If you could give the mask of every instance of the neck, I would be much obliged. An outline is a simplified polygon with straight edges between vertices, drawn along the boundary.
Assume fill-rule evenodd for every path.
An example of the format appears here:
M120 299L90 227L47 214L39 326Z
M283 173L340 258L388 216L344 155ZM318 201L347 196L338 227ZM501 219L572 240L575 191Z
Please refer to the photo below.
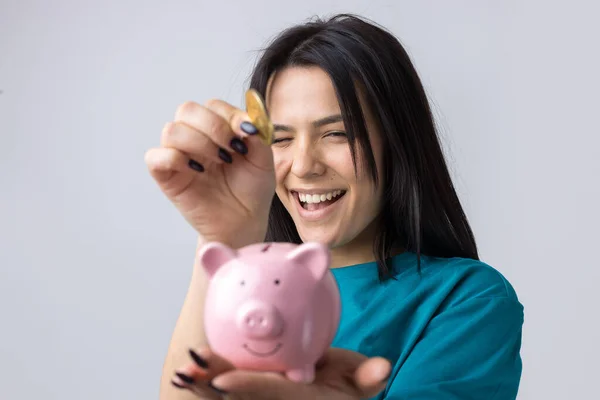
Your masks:
M333 247L330 249L331 259L331 268L337 268L366 263L377 261L374 250L374 240L379 227L373 223L370 227L366 229L363 233L350 242L342 245ZM404 249L401 245L392 249L391 255L394 256L404 252Z
M338 268L353 265L371 262L375 261L375 255L373 251L373 244L368 242L364 244L359 245L355 244L349 244L331 249L331 268Z
M332 247L330 251L332 260L331 264L331 268L338 268L353 265L371 262L376 260L375 254L373 249L374 241L378 227L375 222L372 222L362 233L349 242L341 245Z

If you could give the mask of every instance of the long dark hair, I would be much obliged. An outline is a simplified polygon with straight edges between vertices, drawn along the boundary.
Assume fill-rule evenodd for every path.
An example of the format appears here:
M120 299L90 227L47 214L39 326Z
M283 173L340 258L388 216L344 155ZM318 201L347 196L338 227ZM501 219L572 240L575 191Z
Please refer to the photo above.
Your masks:
M381 279L391 277L390 258L398 247L417 253L419 264L421 254L439 257L461 257L479 259L474 237L452 182L437 135L435 125L426 94L419 77L406 51L392 34L374 23L354 15L341 14L326 20L317 19L285 30L270 43L258 60L249 85L265 96L269 79L274 72L289 66L318 66L330 76L340 105L356 171L356 150L358 145L364 155L366 168L376 185L384 185L382 209L378 218L379 230L374 243L374 252ZM275 195L270 212L266 241L302 243L291 217L279 199ZM383 157L383 182L379 182L377 170L358 94L362 95L378 123L382 137Z

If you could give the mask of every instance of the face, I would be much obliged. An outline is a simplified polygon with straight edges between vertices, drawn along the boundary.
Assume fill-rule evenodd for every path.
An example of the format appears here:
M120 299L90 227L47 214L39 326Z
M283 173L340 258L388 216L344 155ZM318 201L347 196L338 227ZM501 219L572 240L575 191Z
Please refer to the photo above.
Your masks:
M267 96L267 104L275 129L273 148L277 182L276 193L293 219L303 242L314 241L326 244L332 249L365 247L372 254L372 242L377 229L373 223L380 209L382 185L376 190L373 182L366 170L361 169L361 151L357 150L358 177L355 172L345 128L333 85L328 75L318 67L291 67L276 73L271 80ZM368 109L363 105L371 144L381 180L381 139Z

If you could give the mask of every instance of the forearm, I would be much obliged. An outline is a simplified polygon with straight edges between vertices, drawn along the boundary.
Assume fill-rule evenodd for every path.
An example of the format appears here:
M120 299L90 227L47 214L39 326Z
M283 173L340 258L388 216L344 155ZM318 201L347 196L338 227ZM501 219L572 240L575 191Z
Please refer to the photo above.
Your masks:
M197 399L194 395L187 391L178 390L172 386L170 382L174 374L175 369L190 361L189 348L197 348L206 344L203 316L204 300L208 283L208 279L197 258L199 248L204 242L199 238L197 247L192 276L185 299L173 332L163 367L160 388L160 400L178 400Z
M160 386L160 400L190 400L198 398L190 392L179 390L170 383L176 369L190 361L189 349L202 347L207 345L204 329L204 305L208 284L208 278L198 258L200 248L207 242L199 235L196 250L192 275L186 296L172 335L163 367ZM235 249L264 240L264 229L257 229L258 233L252 232L243 235L239 235L234 239L221 242Z

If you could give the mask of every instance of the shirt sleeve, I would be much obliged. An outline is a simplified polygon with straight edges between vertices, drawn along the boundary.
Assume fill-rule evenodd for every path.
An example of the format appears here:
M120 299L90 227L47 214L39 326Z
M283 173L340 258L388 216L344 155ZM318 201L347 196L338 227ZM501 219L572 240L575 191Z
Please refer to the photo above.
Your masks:
M522 368L520 353L523 319L523 306L513 298L493 298L473 298L450 308L433 317L408 355L400 359L393 369L391 378L382 399L391 400L510 400L516 399Z

